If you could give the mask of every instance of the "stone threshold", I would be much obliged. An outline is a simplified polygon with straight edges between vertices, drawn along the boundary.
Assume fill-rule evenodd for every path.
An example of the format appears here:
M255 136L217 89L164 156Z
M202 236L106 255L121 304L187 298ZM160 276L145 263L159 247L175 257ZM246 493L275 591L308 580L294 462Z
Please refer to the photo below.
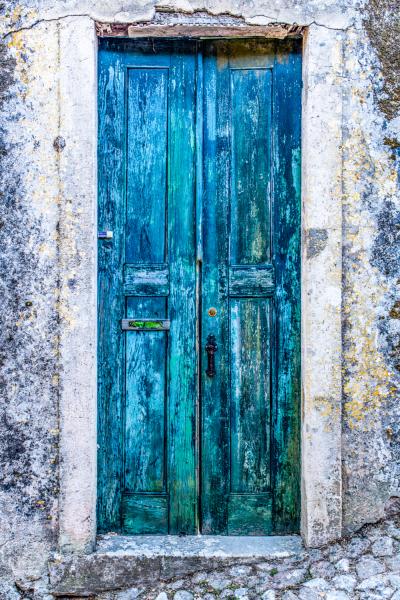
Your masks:
M304 549L300 536L160 536L122 536L110 534L99 537L95 552L85 555L57 555L49 564L51 594L58 596L90 596L97 593L135 587L187 576L199 571L207 571L221 569L233 565L280 559L296 556L302 557Z

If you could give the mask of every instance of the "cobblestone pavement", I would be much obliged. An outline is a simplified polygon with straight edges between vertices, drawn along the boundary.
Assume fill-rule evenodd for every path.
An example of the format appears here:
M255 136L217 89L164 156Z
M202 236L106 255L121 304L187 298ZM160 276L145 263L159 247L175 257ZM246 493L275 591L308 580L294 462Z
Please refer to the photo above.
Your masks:
M196 600L238 599L243 600L379 600L383 599L400 600L400 519L391 519L378 524L365 527L349 539L318 549L308 550L297 556L266 562L253 562L210 572L202 571L184 579L155 584L152 589L134 589L98 595L96 600Z

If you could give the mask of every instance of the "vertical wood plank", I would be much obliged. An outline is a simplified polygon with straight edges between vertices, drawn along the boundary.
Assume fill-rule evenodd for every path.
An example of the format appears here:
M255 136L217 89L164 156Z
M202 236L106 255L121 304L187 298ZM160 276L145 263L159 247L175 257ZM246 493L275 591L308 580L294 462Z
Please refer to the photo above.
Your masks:
M202 458L201 447L201 381L202 353L201 349L202 341L201 335L202 321L201 313L202 309L202 279L203 257L203 239L202 235L203 229L203 148L203 96L204 92L203 53L199 41L196 45L197 56L196 71L196 195L195 199L196 211L196 387L196 454L195 458L196 464L196 486L197 500L196 531L201 532L201 462Z
M270 300L255 299L256 291L248 287L242 299L231 299L230 328L230 383L230 427L231 447L230 458L231 480L228 517L228 532L251 535L269 534L272 530L270 419L271 405L271 329ZM271 117L272 108L271 61L273 54L270 44L253 42L241 43L240 48L232 43L230 64L231 72L231 174L232 179L230 201L230 264L247 265L245 269L236 269L236 276L244 285L249 268L258 270L271 262Z
M274 528L277 533L297 532L299 528L300 504L300 429L301 383L300 360L301 354L300 321L301 312L300 299L300 229L301 209L300 180L301 158L301 43L297 40L278 43L274 71L274 153L273 158L274 198L274 260L276 276L275 321L275 358L273 431L274 437Z
M124 315L124 299L122 293L122 272L124 251L125 129L124 82L124 66L120 55L107 49L107 43L101 43L99 54L99 142L98 150L99 172L99 197L98 220L99 230L111 230L115 233L112 241L100 240L98 246L98 451L98 498L97 509L98 527L100 531L118 530L120 525L122 446L122 403L124 391L123 338L120 329L120 320Z
M204 140L203 244L202 339L201 343L202 359L202 420L201 425L202 445L202 533L227 534L227 497L230 485L229 452L229 349L228 278L228 214L230 187L230 120L229 67L225 42L213 42L204 45ZM216 374L212 379L205 374L207 361L205 348L209 334L216 335L218 347L216 355ZM210 317L207 310L211 307L218 309L215 317Z
M196 295L195 244L196 240L195 203L195 146L196 118L195 109L196 65L194 44L184 46L176 41L171 56L171 69L169 93L170 111L169 115L168 228L170 275L169 316L171 323L169 338L168 455L168 487L170 503L169 533L196 534L197 505L196 464L195 458L196 448Z

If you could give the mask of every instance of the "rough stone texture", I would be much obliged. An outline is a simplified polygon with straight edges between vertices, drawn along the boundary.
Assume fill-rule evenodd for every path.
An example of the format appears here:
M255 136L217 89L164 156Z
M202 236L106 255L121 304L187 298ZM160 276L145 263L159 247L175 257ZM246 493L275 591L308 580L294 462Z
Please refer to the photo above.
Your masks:
M400 565L393 570L389 555L381 560L375 559L368 550L378 537L392 540L392 556L400 557L400 543L393 535L394 521L383 521L376 527L366 526L351 538L345 539L335 546L329 545L320 548L318 552L292 547L292 552L284 556L271 553L267 562L259 562L259 557L230 558L221 554L219 558L209 556L201 565L193 563L187 555L180 558L180 563L173 566L168 557L164 557L165 563L157 565L155 560L142 555L133 560L132 552L115 549L113 565L110 551L97 559L95 554L89 555L84 566L80 557L61 560L59 556L51 566L50 588L59 598L67 589L76 596L92 597L96 600L128 600L135 598L142 600L209 600L241 598L271 600L372 600L386 598L397 599L400 588ZM337 575L336 558L339 547L347 564L348 573ZM101 579L96 576L96 560L108 573L103 578L103 584L107 591L95 593ZM135 587L123 589L123 583L135 579ZM119 567L115 569L117 554L124 557ZM364 549L361 554L354 555L355 544ZM234 567L230 566L231 559L237 563Z
M15 40L12 52L4 43L0 43L0 111L2 115L0 129L0 266L1 274L0 309L2 325L0 333L0 395L1 399L0 470L2 474L0 484L0 575L6 582L0 586L0 597L12 599L17 596L17 588L27 592L40 585L50 549L56 545L58 481L58 271L57 266L58 214L57 161L53 145L57 130L57 86L54 69L57 53L55 32L56 24L39 25L32 33L30 43L34 50ZM33 109L46 103L49 120ZM41 88L31 84L39 75L41 79Z
M362 22L366 29L367 37L360 36L358 28L349 31L346 55L346 72L349 79L349 92L346 99L348 119L344 149L345 289L344 307L345 431L344 441L345 523L348 530L354 530L367 518L371 521L384 514L386 499L398 495L399 471L398 424L393 416L398 397L399 333L399 321L394 307L398 298L399 256L400 249L398 224L399 216L399 155L394 140L398 140L400 106L395 92L399 84L399 55L393 48L389 51L388 34L392 40L398 38L398 11L393 10L394 3L371 1L366 3ZM375 109L382 108L386 106L385 113Z
M48 0L0 1L0 260L1 280L0 383L2 411L0 418L0 508L0 597L13 600L20 597L48 599L47 562L58 543L59 468L70 468L59 454L59 400L64 388L60 341L63 332L72 330L80 309L73 302L74 290L82 285L78 271L83 255L82 246L65 248L69 225L77 227L81 213L71 214L68 194L75 197L77 188L61 189L60 177L68 167L68 152L73 144L73 127L60 131L64 116L59 109L74 84L73 73L64 73L61 57L66 48L76 52L77 44L63 39L62 24L75 15L89 22L139 22L153 19L156 1L70 0L55 3ZM267 25L272 22L303 25L339 36L344 53L331 59L343 63L343 73L323 74L315 87L340 79L343 91L342 135L343 163L338 178L343 194L343 310L342 314L343 364L336 367L343 370L343 434L341 447L343 470L343 530L345 534L399 511L400 429L398 414L400 363L400 239L399 172L400 156L400 29L398 0L253 0L164 0L157 4L165 9L192 14L194 10L240 17L249 25ZM326 561L339 572L355 578L357 562L378 561L387 571L400 572L399 531L392 521L383 542L373 535L357 537L341 556L342 545L315 559L313 577L333 581L333 571L327 567L323 575L317 564ZM308 261L322 260L331 240L328 226L311 228L305 240ZM375 575L370 572L368 586L376 584L380 592L357 590L358 598L399 597L395 579L370 581ZM337 409L328 398L319 396L314 399L328 436ZM321 597L309 585L283 595L285 599ZM215 574L217 578L234 578L238 589L248 589L242 575ZM346 598L340 580L336 590L322 591L329 598ZM109 596L116 600L139 597L134 589ZM269 585L269 571L251 569L260 573L258 586ZM200 594L184 586L181 593ZM303 562L292 569L298 573L304 568ZM211 587L209 593L216 596L220 592Z

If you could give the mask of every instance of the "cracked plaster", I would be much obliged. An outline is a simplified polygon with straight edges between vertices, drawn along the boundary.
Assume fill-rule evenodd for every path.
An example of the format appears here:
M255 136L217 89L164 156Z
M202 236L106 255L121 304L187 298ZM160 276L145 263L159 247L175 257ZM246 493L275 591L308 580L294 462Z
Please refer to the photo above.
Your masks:
M39 598L46 598L47 560L59 540L59 397L69 385L73 397L81 381L66 381L62 371L63 343L82 317L74 301L74 288L85 285L79 274L80 265L90 254L89 241L78 239L71 245L68 228L76 232L81 218L95 218L86 212L84 194L77 204L69 200L79 195L78 186L62 187L76 130L61 108L76 84L73 74L63 69L62 56L75 50L80 38L68 39L68 25L74 15L78 32L91 32L95 21L129 23L152 21L157 7L190 15L199 10L214 15L226 14L243 19L246 24L296 23L340 35L343 42L342 71L329 73L329 65L311 84L321 92L320 104L326 103L324 84L341 80L343 111L340 118L343 158L342 169L338 176L338 203L342 202L341 234L343 243L342 315L343 374L342 466L343 486L343 532L351 532L382 517L390 498L399 496L400 433L398 415L400 364L400 322L393 308L400 299L399 212L400 111L399 90L399 26L395 0L370 1L234 0L136 2L56 2L28 0L24 2L0 1L0 120L1 218L0 228L3 283L1 298L2 334L1 380L0 459L3 476L0 488L0 597L18 598L15 584ZM342 418L325 393L314 393L316 413L321 415L327 431L333 419ZM323 261L332 241L332 224L309 223L310 228L327 230L327 250L322 243L308 260ZM65 148L59 153L52 146L59 135L65 139ZM90 445L83 442L82 455L91 457ZM82 60L87 60L88 50L82 41ZM64 506L61 494L61 510L73 510ZM61 461L61 470L71 466ZM322 185L320 202L325 201ZM85 364L93 358L81 357Z

